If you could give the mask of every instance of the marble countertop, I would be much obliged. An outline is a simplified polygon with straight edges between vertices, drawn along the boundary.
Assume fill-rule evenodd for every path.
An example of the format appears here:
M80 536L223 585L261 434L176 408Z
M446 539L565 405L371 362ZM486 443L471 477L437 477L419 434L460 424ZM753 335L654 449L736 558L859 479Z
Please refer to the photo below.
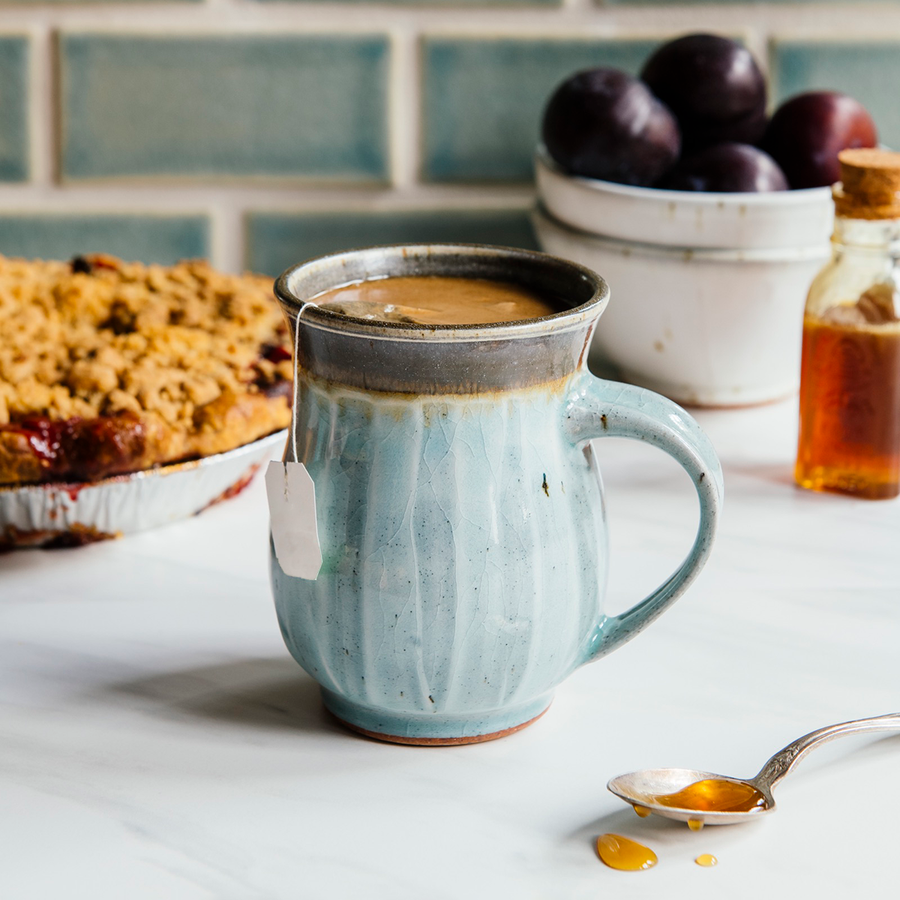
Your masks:
M547 715L523 732L492 743L448 748L401 747L370 741L346 731L324 712L314 682L289 658L278 631L267 576L267 511L261 478L239 497L188 521L123 540L65 551L11 553L0 560L0 895L11 900L263 898L516 898L759 897L884 895L896 881L896 806L900 808L900 736L849 737L816 751L777 788L778 812L757 823L694 833L674 822L639 818L604 789L610 776L644 766L683 766L748 776L791 739L827 723L900 710L900 502L873 503L798 491L791 482L796 412L793 401L757 409L698 413L725 463L726 505L717 544L706 570L678 604L637 639L565 681ZM623 609L666 577L689 548L698 514L691 484L674 462L647 447L609 438L597 447L608 495L613 559L608 611ZM610 871L597 859L593 843L603 832L616 832L652 846L660 858L655 869L636 873ZM692 862L701 853L714 853L720 865L704 870Z

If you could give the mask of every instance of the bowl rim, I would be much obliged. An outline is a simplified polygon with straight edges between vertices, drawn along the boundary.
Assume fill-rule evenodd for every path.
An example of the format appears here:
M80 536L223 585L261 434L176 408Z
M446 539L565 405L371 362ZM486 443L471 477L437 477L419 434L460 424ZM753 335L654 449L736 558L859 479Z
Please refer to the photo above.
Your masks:
M687 261L714 263L788 263L818 260L822 265L831 255L831 244L805 244L795 247L693 247L676 244L657 244L617 237L586 230L556 217L543 202L538 201L529 211L529 218L535 227L546 225L564 234L567 239L583 242L610 252L639 256L650 256Z
M816 262L821 266L830 256L831 248L829 243L786 247L756 247L738 248L716 247L697 247L652 243L614 237L585 230L558 218L539 200L528 213L534 228L551 227L568 240L574 240L611 253L641 257L651 257L677 260L681 262L714 263L781 264L799 262Z
M536 147L535 160L538 168L543 167L555 176L596 194L608 194L650 202L669 203L678 202L689 205L736 206L798 206L818 203L832 198L832 186L765 192L692 192L650 187L633 186L567 173L550 155L543 143Z

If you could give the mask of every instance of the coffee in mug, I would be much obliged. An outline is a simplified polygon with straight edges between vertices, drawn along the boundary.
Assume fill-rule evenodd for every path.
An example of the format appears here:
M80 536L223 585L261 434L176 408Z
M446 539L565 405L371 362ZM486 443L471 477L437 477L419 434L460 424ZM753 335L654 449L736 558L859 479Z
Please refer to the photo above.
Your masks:
M489 324L546 317L561 312L565 307L558 301L553 301L526 287L509 282L448 276L399 276L364 281L333 288L311 300L319 308L349 316L375 320L437 325L460 325Z

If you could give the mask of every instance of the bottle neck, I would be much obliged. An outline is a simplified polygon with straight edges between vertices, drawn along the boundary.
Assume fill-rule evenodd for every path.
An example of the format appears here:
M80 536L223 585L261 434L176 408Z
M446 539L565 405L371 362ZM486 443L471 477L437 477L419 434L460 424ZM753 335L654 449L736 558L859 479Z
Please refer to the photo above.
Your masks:
M900 261L900 219L851 219L853 218L835 217L834 233L831 239L837 255L887 256Z

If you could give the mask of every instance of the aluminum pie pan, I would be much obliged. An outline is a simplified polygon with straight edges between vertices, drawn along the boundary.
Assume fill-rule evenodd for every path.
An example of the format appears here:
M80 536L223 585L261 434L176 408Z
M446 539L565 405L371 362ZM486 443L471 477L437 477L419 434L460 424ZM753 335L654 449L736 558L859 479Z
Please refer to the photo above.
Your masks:
M287 438L287 430L282 430L233 450L199 459L109 478L93 483L56 483L0 487L0 551L21 547L71 546L126 535L178 521L196 514L217 502L234 496L247 485L262 464L281 455Z

